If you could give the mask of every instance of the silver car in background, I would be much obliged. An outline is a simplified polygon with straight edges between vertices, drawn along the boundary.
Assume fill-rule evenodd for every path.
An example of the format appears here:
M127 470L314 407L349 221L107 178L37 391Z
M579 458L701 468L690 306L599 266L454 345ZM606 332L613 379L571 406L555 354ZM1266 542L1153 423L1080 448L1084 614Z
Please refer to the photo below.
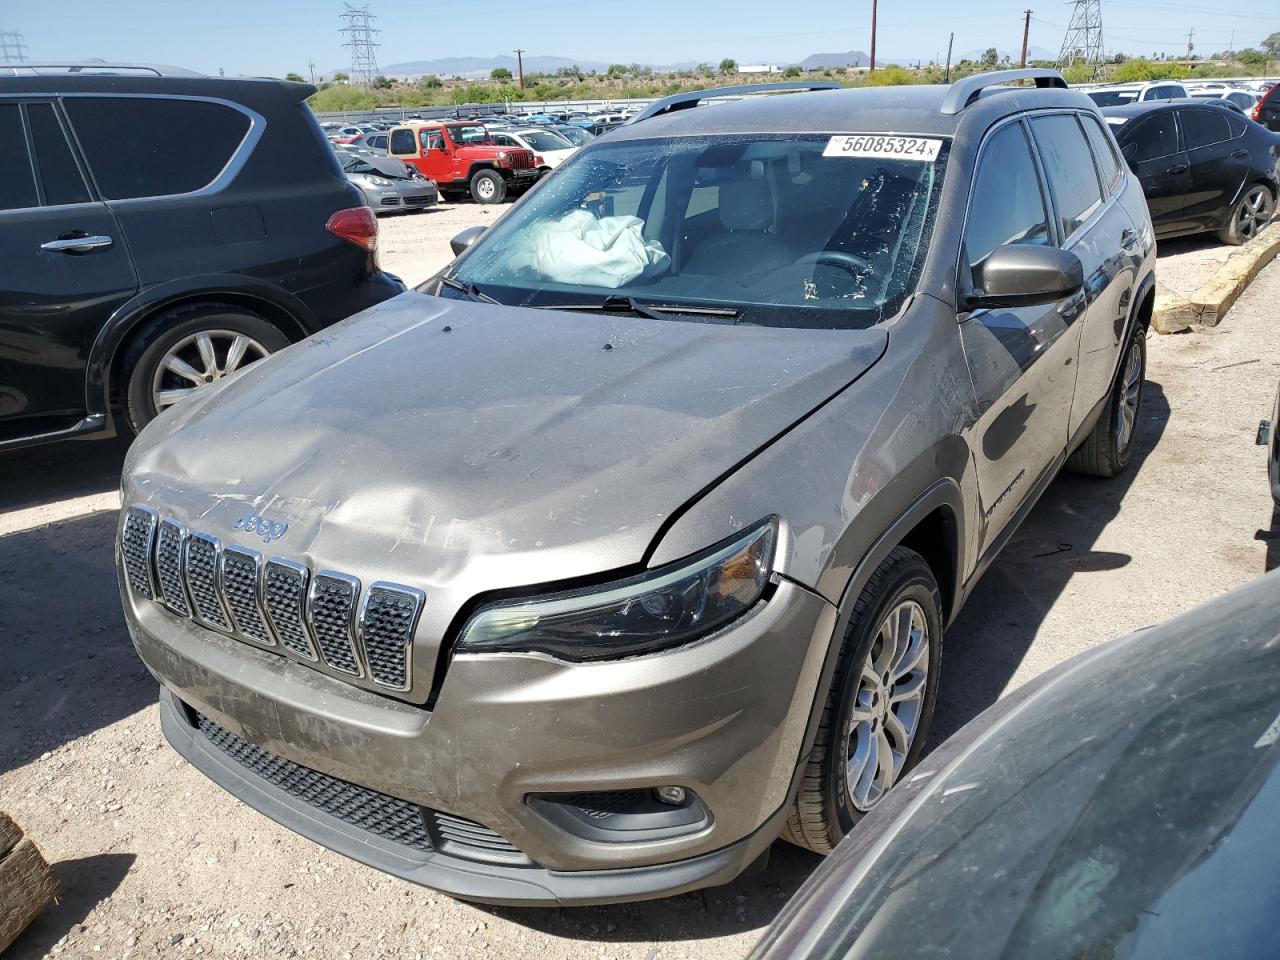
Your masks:
M396 158L354 154L340 154L340 160L346 177L363 192L367 204L378 214L424 209L438 203L438 190L435 182L422 177Z

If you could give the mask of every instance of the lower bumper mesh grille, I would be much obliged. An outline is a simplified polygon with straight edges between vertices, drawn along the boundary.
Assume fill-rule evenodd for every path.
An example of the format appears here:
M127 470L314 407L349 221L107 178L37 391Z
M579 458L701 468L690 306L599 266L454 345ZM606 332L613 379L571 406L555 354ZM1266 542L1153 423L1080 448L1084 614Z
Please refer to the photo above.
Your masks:
M227 730L203 714L191 711L197 729L215 748L253 774L273 784L295 798L355 828L418 851L436 851L471 860L520 866L533 865L527 856L498 833L476 822L430 809L334 777L276 755Z
M422 851L432 850L422 807L355 785L274 755L225 729L204 715L196 714L198 729L214 746L252 772L300 800L353 826L388 840Z

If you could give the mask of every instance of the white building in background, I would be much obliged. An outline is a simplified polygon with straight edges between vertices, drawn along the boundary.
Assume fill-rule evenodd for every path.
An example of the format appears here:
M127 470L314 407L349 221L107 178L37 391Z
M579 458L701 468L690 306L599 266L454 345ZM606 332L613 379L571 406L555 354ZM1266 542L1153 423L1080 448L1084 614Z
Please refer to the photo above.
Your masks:
M741 65L737 72L743 74L777 74L783 72L783 68L776 65L761 64Z

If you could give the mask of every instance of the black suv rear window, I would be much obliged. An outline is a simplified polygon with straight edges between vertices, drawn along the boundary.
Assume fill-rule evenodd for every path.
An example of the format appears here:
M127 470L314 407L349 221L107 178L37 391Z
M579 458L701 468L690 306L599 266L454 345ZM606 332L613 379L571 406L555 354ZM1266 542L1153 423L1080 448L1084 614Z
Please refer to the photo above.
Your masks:
M251 122L243 112L222 104L203 101L140 97L68 98L64 104L103 198L112 200L173 195L192 192L208 186L227 164L247 134Z

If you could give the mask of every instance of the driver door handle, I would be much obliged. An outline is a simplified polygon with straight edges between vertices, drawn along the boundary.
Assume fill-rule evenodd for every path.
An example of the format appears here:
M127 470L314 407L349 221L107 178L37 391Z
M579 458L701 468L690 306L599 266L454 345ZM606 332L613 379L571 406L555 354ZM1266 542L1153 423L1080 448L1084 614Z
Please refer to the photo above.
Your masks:
M1184 173L1189 169L1187 164L1180 163L1169 168L1164 172L1169 175L1176 175Z
M59 239L43 243L40 247L41 251L68 253L84 253L99 249L110 247L114 241L112 237L101 235L92 235Z

